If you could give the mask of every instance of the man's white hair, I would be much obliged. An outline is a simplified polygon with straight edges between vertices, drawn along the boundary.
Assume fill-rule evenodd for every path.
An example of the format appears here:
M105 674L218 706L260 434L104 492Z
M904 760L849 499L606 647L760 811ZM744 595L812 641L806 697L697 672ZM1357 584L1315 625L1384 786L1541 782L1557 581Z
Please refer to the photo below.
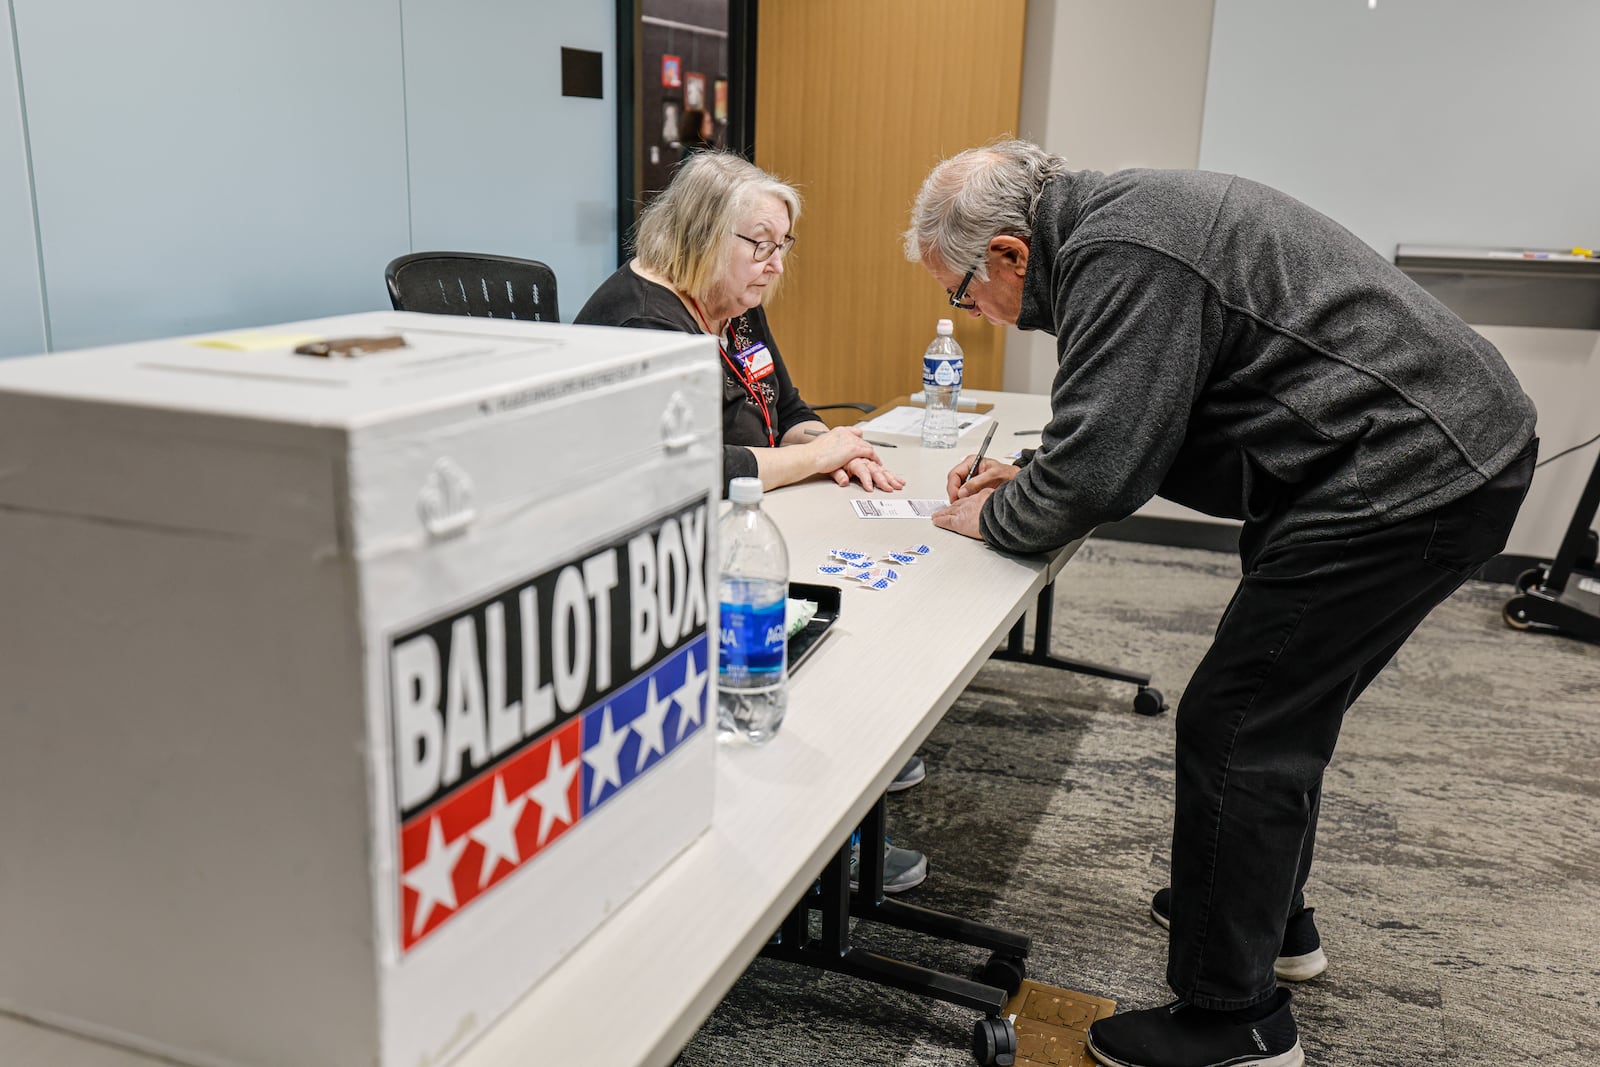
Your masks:
M1030 237L1040 192L1049 180L1067 171L1067 161L1028 141L1010 140L961 152L937 165L922 184L912 208L910 228L904 234L905 257L912 262L931 261L949 271L963 273L971 269L979 280L987 280L987 245L995 235Z

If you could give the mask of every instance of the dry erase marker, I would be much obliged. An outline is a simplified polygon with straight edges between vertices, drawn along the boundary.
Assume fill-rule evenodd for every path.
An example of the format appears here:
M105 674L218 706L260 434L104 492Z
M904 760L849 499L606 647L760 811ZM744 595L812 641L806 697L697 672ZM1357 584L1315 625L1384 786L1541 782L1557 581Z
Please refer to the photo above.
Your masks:
M997 427L997 422L992 422L970 469L963 481L963 485L978 473L982 460Z

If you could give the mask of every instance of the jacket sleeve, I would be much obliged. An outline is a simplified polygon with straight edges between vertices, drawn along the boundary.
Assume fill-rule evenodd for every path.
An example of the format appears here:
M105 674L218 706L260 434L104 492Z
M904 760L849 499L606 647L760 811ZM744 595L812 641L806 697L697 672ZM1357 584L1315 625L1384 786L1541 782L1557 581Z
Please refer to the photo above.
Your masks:
M724 444L722 447L723 461L722 497L726 498L728 494L728 483L735 478L744 477L759 477L759 471L756 459L750 448L744 446Z
M1066 254L1050 265L1059 363L1051 394L1052 414L1037 452L1017 476L990 495L979 520L984 539L1002 550L1022 553L1053 550L1086 534L1099 524L1124 518L1155 494L1184 441L1191 409L1211 369L1219 307L1207 283L1188 266L1143 246L1109 240Z

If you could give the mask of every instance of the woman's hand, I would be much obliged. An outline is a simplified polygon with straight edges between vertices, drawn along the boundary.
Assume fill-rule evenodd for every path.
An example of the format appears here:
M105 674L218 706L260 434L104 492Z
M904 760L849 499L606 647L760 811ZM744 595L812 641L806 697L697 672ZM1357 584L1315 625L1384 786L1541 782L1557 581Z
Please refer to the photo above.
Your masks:
M905 480L884 468L871 444L865 441L860 429L851 425L833 429L812 439L806 447L819 449L819 471L829 474L839 486L848 486L854 478L868 492L878 489L887 492L904 488Z
M905 480L884 467L877 461L858 457L831 473L836 483L842 487L850 484L852 478L858 480L864 489L870 492L874 487L885 492L896 491L905 487Z
M855 460L864 459L876 463L878 458L874 448L864 440L861 430L853 426L845 426L832 429L814 437L799 447L807 450L817 473L834 474Z
M987 490L991 490L1016 477L1021 468L993 459L984 459L977 474L967 481L967 476L977 455L970 454L947 473L947 495L952 504Z

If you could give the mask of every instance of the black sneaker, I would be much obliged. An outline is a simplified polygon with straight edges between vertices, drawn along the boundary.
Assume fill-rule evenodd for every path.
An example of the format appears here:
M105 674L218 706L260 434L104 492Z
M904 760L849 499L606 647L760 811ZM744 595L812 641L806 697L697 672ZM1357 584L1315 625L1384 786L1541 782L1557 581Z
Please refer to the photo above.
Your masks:
M1274 966L1276 977L1286 981L1302 982L1318 976L1326 970L1328 965L1313 918L1314 908L1304 908L1288 916L1283 943ZM1170 929L1171 887L1166 887L1156 893L1151 904L1151 916L1161 927Z
M886 792L893 793L909 789L923 781L926 776L926 769L923 760L918 755L913 755L897 774L888 786Z
M1163 1007L1123 1013L1095 1021L1088 1030L1088 1049L1097 1061L1110 1067L1302 1067L1305 1061L1290 1008L1291 994L1281 986L1260 1010L1268 1014L1255 1021L1238 1021L1237 1013L1206 1011L1178 1001Z

